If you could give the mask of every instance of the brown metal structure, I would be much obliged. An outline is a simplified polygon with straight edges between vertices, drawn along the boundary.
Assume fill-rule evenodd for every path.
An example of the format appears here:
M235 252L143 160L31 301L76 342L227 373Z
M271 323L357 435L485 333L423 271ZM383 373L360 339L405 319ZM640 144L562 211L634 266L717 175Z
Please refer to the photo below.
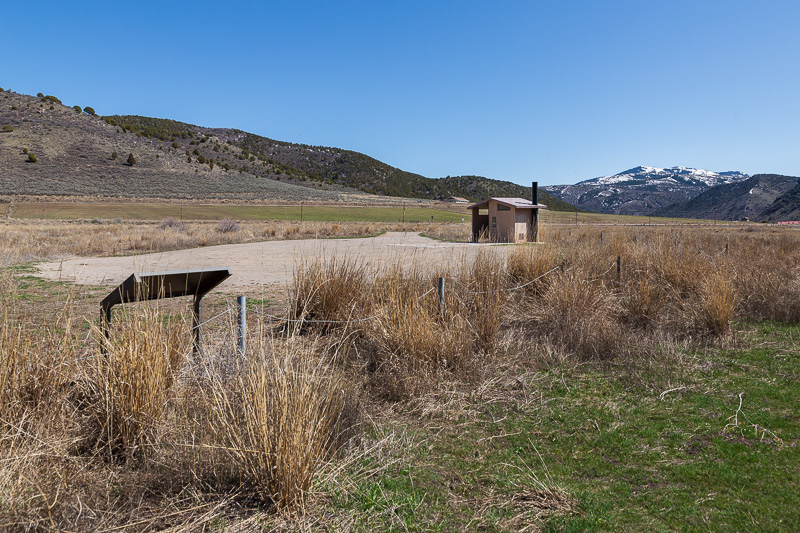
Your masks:
M111 319L111 311L113 306L124 303L185 296L194 296L193 315L194 349L195 353L199 352L202 340L201 329L201 301L206 294L233 274L229 267L209 269L199 269L159 272L141 273L135 273L130 276L101 301L101 314L103 330L107 338Z

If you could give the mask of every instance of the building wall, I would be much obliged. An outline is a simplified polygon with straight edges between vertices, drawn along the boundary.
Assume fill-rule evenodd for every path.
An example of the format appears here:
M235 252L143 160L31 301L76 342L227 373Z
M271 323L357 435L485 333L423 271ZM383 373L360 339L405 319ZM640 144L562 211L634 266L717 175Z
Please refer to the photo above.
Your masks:
M515 223L515 230L514 234L515 240L512 242L527 242L531 238L532 220L532 210L528 209L516 210Z
M516 209L512 207L507 211L502 211L498 210L498 203L495 201L489 201L489 218L490 236L493 241L498 242L516 242Z

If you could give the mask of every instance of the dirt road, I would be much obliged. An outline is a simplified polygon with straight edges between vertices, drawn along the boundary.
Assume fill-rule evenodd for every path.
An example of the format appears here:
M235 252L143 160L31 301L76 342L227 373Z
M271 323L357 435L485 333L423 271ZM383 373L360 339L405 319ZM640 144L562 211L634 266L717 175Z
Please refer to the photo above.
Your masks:
M41 276L54 280L71 281L81 284L116 286L134 272L150 272L198 268L229 267L234 274L219 289L224 291L269 286L284 285L291 281L295 265L317 258L346 257L371 265L378 266L399 261L405 265L415 262L429 268L459 262L462 258L474 256L481 249L499 250L503 247L463 243L447 243L423 237L416 233L391 232L372 238L275 241L214 246L150 254L121 257L77 258L40 264Z

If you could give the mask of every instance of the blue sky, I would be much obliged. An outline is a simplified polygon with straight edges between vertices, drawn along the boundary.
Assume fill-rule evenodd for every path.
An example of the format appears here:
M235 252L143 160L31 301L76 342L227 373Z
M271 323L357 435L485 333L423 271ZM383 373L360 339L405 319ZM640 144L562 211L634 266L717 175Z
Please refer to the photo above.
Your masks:
M100 114L133 114L174 119L205 126L238 128L275 139L358 150L392 165L431 177L474 174L526 184L535 179L542 184L570 183L623 170L641 164L800 175L800 38L800 2L681 1L371 2L39 2L26 8L0 0L1 17L0 86L19 92L53 94L69 105L92 106Z

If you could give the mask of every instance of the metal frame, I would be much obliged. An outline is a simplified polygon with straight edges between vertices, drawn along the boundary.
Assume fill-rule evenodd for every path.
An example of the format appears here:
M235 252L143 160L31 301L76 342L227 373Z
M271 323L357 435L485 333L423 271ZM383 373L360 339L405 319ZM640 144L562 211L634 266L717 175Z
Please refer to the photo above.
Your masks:
M230 268L226 267L219 268L180 270L172 271L141 273L135 273L130 276L102 300L101 305L102 330L108 339L113 306L124 303L185 296L194 296L193 310L194 353L198 353L202 343L201 320L201 301L204 296L232 275Z

